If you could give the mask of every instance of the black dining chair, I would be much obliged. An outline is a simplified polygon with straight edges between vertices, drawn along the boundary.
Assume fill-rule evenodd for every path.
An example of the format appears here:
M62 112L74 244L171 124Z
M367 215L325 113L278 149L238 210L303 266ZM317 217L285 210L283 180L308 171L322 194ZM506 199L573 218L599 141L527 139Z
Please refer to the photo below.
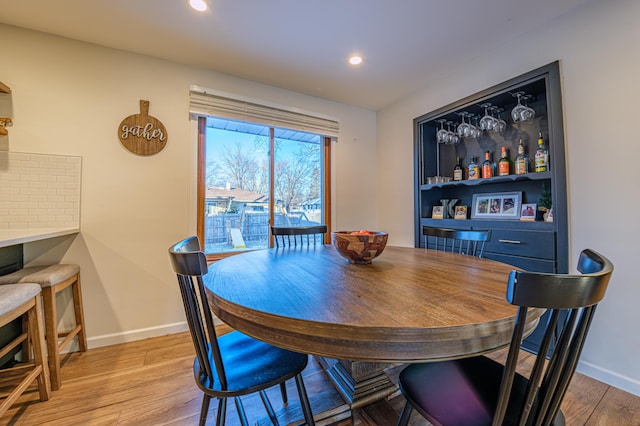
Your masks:
M271 226L271 233L274 237L276 248L290 246L317 244L318 239L322 245L324 241L324 236L328 230L327 225L314 225L316 226L292 227L281 227Z
M565 425L560 406L575 370L597 305L603 298L613 269L612 263L602 255L588 249L581 253L577 269L584 275L552 274L512 271L508 280L506 299L510 303L519 307L505 365L484 356L440 362L413 364L404 369L399 376L400 389L407 400L398 421L399 426L407 425L413 408L434 425ZM530 374L526 376L515 372L524 332L528 308L547 308L551 313L541 346ZM561 326L561 334L555 345L551 345L561 311L568 311L567 320ZM549 360L544 356L550 352Z
M315 425L301 372L307 367L308 355L279 348L250 337L238 331L234 331L217 337L213 319L213 315L208 305L203 277L207 274L208 268L205 255L200 249L200 243L195 235L170 246L169 252L173 268L176 273L182 297L187 320L196 352L193 369L196 383L204 394L200 417L200 425L205 425L209 408L210 399L214 397L219 399L217 413L216 426L225 424L227 398L233 398L242 425L249 425L240 396L259 393L272 424L278 424L276 416L265 390L279 384L284 404L287 402L285 382L294 377L306 425Z
M482 257L486 243L491 239L491 230L461 230L442 228L423 226L422 231L425 238L425 248L429 248L429 237L433 237L434 244L433 247L437 250L449 251L473 256Z

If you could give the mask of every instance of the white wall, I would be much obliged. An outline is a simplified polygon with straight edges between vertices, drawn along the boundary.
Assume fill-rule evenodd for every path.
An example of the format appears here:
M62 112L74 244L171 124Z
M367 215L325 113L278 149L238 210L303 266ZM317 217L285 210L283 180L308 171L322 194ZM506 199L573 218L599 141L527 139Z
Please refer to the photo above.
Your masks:
M254 83L213 72L12 27L0 25L2 45L0 80L12 88L11 99L14 125L9 129L8 146L10 151L74 155L83 157L81 208L81 234L74 238L63 238L30 244L25 249L26 260L34 264L58 260L80 264L89 345L93 347L166 333L184 328L184 316L175 277L170 267L167 251L170 244L195 232L195 204L196 142L188 113L188 88L193 84L337 117L341 127L339 142L333 145L334 229L357 227L374 228L377 222L375 209L361 208L376 197L375 186L370 184L370 174L360 173L359 164L376 165L375 113ZM162 152L148 157L136 156L122 147L117 136L118 125L127 116L139 113L139 99L150 100L150 113L164 124L168 133L168 144Z
M390 241L398 245L413 245L413 215L412 172L407 169L413 158L412 119L423 114L528 71L559 59L562 78L569 201L571 266L573 271L579 251L588 247L601 251L613 261L615 268L606 297L599 306L578 370L640 396L640 364L637 359L640 348L637 327L640 322L640 287L636 266L637 242L640 238L640 198L636 162L640 157L640 145L638 133L640 92L640 25L640 2L633 0L610 0L595 2L522 38L502 41L494 47L433 77L432 84L412 97L378 113L378 216L380 228L392 230Z

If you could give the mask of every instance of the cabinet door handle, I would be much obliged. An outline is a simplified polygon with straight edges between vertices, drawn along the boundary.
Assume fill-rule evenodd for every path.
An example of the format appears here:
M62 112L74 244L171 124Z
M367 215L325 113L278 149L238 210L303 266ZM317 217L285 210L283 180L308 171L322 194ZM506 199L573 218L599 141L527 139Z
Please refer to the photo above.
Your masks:
M513 244L521 244L521 241L513 240L499 239L498 241L502 243Z

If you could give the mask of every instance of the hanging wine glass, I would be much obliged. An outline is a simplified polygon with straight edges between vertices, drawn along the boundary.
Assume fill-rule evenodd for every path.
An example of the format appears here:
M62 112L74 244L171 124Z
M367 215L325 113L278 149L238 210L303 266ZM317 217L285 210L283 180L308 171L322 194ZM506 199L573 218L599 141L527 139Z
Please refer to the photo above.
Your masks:
M452 131L451 128L452 124L454 127L453 126L454 130L456 127L454 122L450 121L447 122L448 132L446 144L456 144L459 142L459 138L456 132Z
M474 116L474 127L475 129L472 135L470 136L477 139L481 137L483 132L480 127L479 122L480 117L478 116Z
M438 119L440 120L435 120L440 123L441 127L438 130L436 134L436 138L438 143L445 143L448 132L447 131L444 127L444 123L448 120L442 119Z
M500 108L495 108L496 118L496 122L494 128L494 129L497 133L502 134L506 131L507 123L500 117L500 113L504 111L504 109Z
M481 118L479 123L480 125L481 130L486 131L492 131L494 127L494 117L492 117L489 113L489 108L493 104L489 103L485 103L485 104L480 105L480 107L484 108L485 112L484 116Z
M524 103L523 108L520 113L521 121L525 121L532 120L535 116L535 110L527 105L528 101L534 97L531 95L526 95L522 97L522 99Z
M471 123L472 119L476 116L470 113L467 113L467 117L468 121L464 136L466 138L475 138L476 133L477 129L475 125Z
M465 134L468 133L468 123L465 122L465 118L468 114L469 113L463 111L463 112L458 113L461 117L462 122L458 125L457 130L457 135L461 138L465 137Z
M512 109L511 114L512 119L514 123L518 123L518 122L522 121L521 113L522 111L525 107L521 103L521 98L523 94L524 96L524 92L519 91L512 94L512 96L517 97L517 105Z

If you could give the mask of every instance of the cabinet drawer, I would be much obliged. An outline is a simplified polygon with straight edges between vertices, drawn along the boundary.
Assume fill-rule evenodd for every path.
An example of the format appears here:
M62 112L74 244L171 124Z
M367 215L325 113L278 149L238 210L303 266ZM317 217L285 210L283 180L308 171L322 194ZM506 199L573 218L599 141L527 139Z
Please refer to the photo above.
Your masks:
M552 260L556 260L555 243L555 232L506 229L493 229L490 241L487 244L485 251L500 254Z
M556 273L556 263L552 260L547 260L524 257L512 256L487 252L486 251L482 257L489 259L512 265L515 267L528 271L535 272Z

